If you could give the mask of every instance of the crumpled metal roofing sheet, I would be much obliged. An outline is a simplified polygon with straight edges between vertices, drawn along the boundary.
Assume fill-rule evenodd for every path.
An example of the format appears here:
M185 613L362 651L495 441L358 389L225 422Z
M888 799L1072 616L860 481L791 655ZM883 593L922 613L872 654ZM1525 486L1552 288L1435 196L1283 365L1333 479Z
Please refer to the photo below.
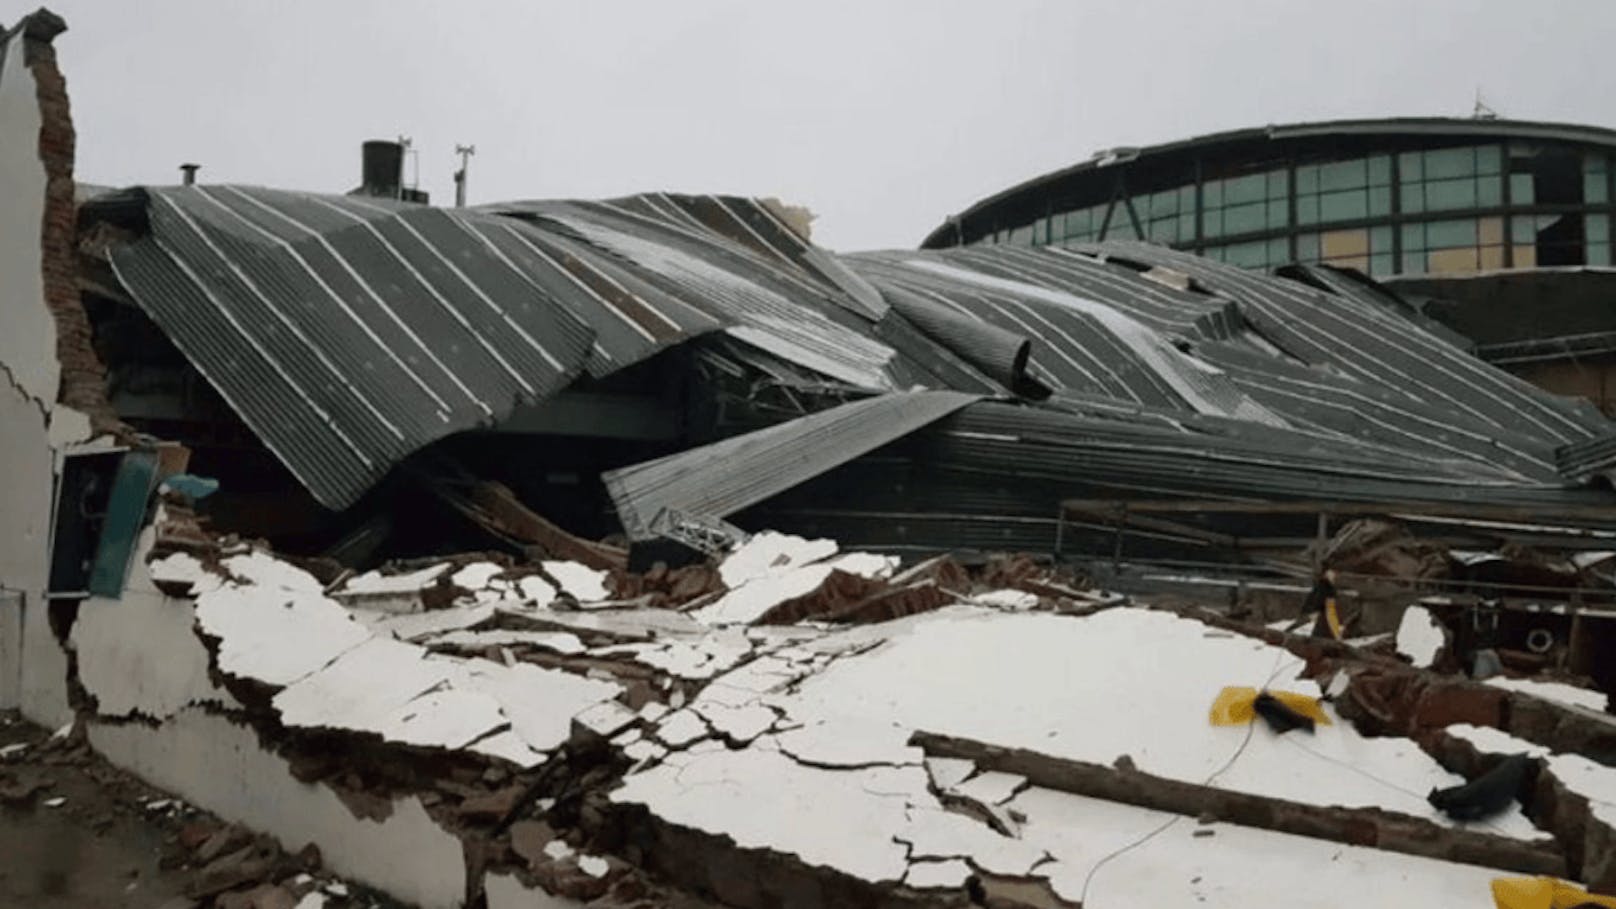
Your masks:
M457 212L374 201L234 187L187 187L149 191L150 235L115 252L111 263L121 282L247 423L321 501L334 508L348 505L406 455L435 438L498 419L521 402L538 400L565 387L583 367L593 332L571 312L535 292L528 277Z
M870 399L614 473L608 485L631 532L643 535L661 508L722 517L842 465L851 471L898 440L945 501L951 490L1004 520L1044 522L1057 499L1087 488L1169 495L1443 499L1462 495L1553 505L1584 472L1556 461L1598 460L1588 448L1611 427L1598 413L1543 393L1442 342L1355 286L1316 287L1142 244L1106 243L1075 250L996 247L838 256L809 245L778 206L743 199L657 194L595 203L518 202L465 211L227 186L147 190L148 236L114 252L113 265L131 294L318 498L335 509L352 502L403 456L447 434L496 422L519 403L538 401L583 375L604 376L666 348L714 332L726 336L708 352L738 363L766 363L779 383L822 386ZM971 403L1042 385L1055 392L1045 404Z
M685 514L722 518L767 499L942 418L980 399L978 395L940 390L889 393L852 402L756 431L602 475L629 538L644 539L654 536L650 525L664 509Z
M1545 439L1579 439L1602 433L1600 418L1481 361L1432 336L1397 315L1355 299L1327 293L1300 283L1215 263L1200 257L1137 241L1110 241L1100 244L1079 244L1076 249L1168 268L1187 274L1213 291L1237 299L1248 323L1278 349L1312 366L1330 366L1363 382L1390 386L1410 398L1452 408L1456 414L1494 428L1519 426Z

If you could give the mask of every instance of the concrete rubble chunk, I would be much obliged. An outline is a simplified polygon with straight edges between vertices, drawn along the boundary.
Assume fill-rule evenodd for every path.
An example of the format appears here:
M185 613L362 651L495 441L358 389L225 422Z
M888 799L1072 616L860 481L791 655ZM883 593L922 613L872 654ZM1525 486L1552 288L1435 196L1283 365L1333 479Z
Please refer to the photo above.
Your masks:
M195 606L197 624L205 635L219 640L217 661L221 671L234 676L276 686L289 685L331 663L346 652L370 640L372 634L353 619L343 607L319 593L258 586L229 586L201 595Z
M609 572L592 568L577 562L559 561L542 561L541 567L559 586L561 591L566 593L581 603L591 603L611 599L612 593L608 585Z
M752 536L724 558L719 564L719 575L725 587L733 589L751 580L784 571L792 567L813 563L830 557L838 551L837 543L827 539L808 540L796 536L769 531L763 531Z
M1428 609L1420 606L1409 606L1404 614L1396 634L1397 652L1409 658L1416 667L1430 667L1436 660L1446 643L1446 633Z

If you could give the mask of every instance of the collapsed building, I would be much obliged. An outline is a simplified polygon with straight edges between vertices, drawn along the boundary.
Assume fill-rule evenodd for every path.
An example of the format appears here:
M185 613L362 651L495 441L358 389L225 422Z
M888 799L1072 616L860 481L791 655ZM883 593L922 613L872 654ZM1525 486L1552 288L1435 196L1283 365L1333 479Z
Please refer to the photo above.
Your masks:
M71 119L51 43L64 24L41 10L7 33L0 76L8 218L4 306L7 550L0 558L0 701L50 725L73 724L114 764L295 848L314 842L329 867L422 906L663 905L682 899L740 905L1009 905L1246 904L1269 892L1264 855L1287 855L1302 887L1338 888L1356 874L1398 875L1409 905L1472 904L1499 875L1554 875L1613 892L1616 724L1608 715L1614 427L1588 402L1550 395L1477 359L1388 291L1356 273L1312 265L1264 275L1140 242L833 254L811 244L805 213L770 200L658 193L602 202L516 202L446 210L362 189L347 195L211 184L98 189L73 182ZM1313 738L1207 725L1207 704L1229 686L1290 688L1334 702ZM1454 822L1421 797L1520 752L1543 766L1530 793L1485 823ZM1362 602L1353 642L1323 641L1277 630L1326 564Z

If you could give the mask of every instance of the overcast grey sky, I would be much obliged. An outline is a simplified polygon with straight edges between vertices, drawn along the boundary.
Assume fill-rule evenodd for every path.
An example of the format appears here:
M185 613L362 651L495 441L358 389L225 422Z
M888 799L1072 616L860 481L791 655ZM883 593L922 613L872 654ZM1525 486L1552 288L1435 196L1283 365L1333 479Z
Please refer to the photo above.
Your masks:
M1616 23L1613 0L1360 0L1350 3L1297 0L964 0L893 2L871 0L560 2L413 0L51 0L71 29L57 41L79 134L78 179L115 185L175 182L180 161L202 162L202 179L343 192L357 183L361 140L407 134L419 150L420 183L439 203L451 201L455 143L476 143L471 200L609 196L649 190L775 195L816 212L815 239L838 250L914 245L947 215L998 189L1115 145L1138 145L1249 125L1342 117L1469 114L1476 86L1503 116L1616 125L1616 68L1609 64ZM13 6L7 24L33 6Z

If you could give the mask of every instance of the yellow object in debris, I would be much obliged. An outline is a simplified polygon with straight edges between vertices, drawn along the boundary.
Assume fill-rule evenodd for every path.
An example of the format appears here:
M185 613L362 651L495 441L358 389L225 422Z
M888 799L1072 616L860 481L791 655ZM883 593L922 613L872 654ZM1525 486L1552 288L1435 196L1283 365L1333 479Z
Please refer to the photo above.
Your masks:
M1491 880L1491 888L1497 909L1572 909L1576 907L1604 907L1616 909L1616 897L1591 894L1576 885L1548 877L1530 878L1499 878Z
M1255 716L1254 703L1258 693L1257 689L1244 686L1230 686L1222 689L1212 705L1210 718L1213 725L1240 725L1252 722ZM1330 725L1331 721L1322 709L1317 699L1309 696L1289 691L1271 690L1266 692L1298 714L1311 718L1318 724Z
M1337 603L1334 597L1330 597L1326 601L1324 612L1331 635L1336 640L1341 640L1343 635L1343 628L1338 609Z

